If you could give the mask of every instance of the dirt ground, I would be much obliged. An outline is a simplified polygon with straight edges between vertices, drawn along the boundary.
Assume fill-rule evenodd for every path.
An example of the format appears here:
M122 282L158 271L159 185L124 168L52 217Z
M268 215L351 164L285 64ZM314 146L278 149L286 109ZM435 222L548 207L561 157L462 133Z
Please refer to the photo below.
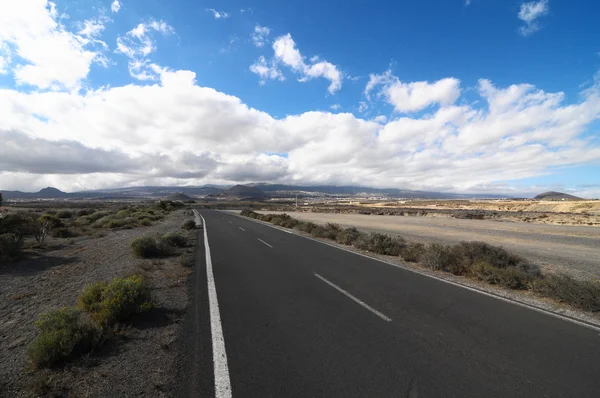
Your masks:
M344 227L353 226L366 232L380 232L403 237L408 240L426 243L435 242L453 244L463 241L481 241L500 246L520 254L539 265L547 272L565 272L582 279L600 278L600 228L588 226L551 225L508 222L489 220L475 220L438 217L400 216L302 212L286 212L296 219L319 223L336 223Z
M129 243L139 236L179 232L187 236L189 245L178 254L193 252L197 231L185 231L180 228L184 221L193 217L187 208L169 213L163 220L154 222L151 226L122 230L107 230L103 235L75 237L69 240L48 238L46 252L30 255L16 263L7 263L0 266L0 374L0 397L57 396L85 397L90 396L168 396L167 389L173 376L172 367L175 355L172 346L178 335L179 325L187 304L187 278L192 270L183 266L178 256L157 260L143 260L135 257ZM156 307L149 313L135 318L131 325L122 327L117 336L91 355L48 370L32 370L28 363L26 353L27 345L38 335L34 323L41 313L61 307L74 305L78 295L86 285L101 281L109 281L115 277L141 272L153 288L152 295Z

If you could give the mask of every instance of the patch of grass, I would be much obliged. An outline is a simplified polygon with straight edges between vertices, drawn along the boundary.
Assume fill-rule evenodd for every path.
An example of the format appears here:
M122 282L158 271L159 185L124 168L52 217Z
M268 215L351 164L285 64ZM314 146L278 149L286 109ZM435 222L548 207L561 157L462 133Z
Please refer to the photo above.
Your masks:
M360 236L355 242L354 246L362 250L366 250L375 253L385 255L398 256L403 248L406 244L405 240L401 238L393 238L387 235L378 233L372 233Z
M36 323L40 334L28 347L28 356L32 364L36 367L50 366L58 362L80 355L86 354L102 343L102 330L85 314L74 308L62 308L41 315Z
M181 228L185 230L189 230L196 229L196 224L194 220L192 219L188 219L190 220L186 220L182 225Z
M122 278L115 278L111 283L98 283L88 286L81 294L78 300L78 308L87 313L102 326L109 326L119 322L124 322L129 321L134 314L145 312L152 308L152 304L150 294L150 290L141 276L137 275L134 275Z
M548 297L586 311L596 312L600 312L600 282L596 281L583 281L577 280L567 275L560 274L558 275L547 275L542 279L535 280L531 285L531 289L535 292L543 296Z
M168 245L168 246L181 248L187 246L187 238L184 236L178 233L173 232L169 232L161 237L161 241Z
M146 236L135 239L131 244L133 250L135 255L142 258L155 258L167 256L173 253L173 249L164 242L153 237Z

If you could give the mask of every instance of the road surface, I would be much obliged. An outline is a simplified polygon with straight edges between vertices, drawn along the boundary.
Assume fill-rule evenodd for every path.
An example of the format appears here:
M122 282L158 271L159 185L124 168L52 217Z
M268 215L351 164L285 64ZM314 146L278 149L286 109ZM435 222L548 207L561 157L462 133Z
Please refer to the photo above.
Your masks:
M401 236L411 241L426 242L438 242L448 244L454 244L464 241L477 240L504 247L521 255L538 264L557 271L572 271L575 275L585 278L600 278L600 228L587 226L571 226L504 222L489 220L470 220L449 218L406 216L388 216L349 214L294 212L288 212L293 218L320 223L336 223L344 227L353 226L366 232L378 232Z
M202 244L204 230L199 230L199 241L191 301L181 343L183 348L177 396L265 397L594 397L600 392L600 335L598 331L298 236L228 213L200 210L205 219L210 261Z

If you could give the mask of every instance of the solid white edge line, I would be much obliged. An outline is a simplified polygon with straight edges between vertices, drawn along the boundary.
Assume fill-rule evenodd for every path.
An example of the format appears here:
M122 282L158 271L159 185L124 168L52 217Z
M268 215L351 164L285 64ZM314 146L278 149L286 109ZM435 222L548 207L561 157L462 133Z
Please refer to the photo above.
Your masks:
M204 233L204 240L206 256L206 265L209 303L211 327L214 371L215 395L216 398L228 398L232 397L231 385L224 339L222 328L215 283L214 278L206 224L204 217L200 215L203 221Z
M314 273L315 276L332 287L348 297L363 307L374 313L385 321L390 322L392 319L386 316L380 312L371 307L343 289L334 284L318 274Z
M240 230L245 231L245 229L241 227L239 227Z
M271 248L273 248L273 246L272 246L266 242L259 238L257 238L258 240L267 246Z
M515 305L525 308L565 321L600 332L600 325L598 325L584 321L523 302L508 298L476 288L463 284L432 275L410 268L361 253L319 240L292 232L289 233L299 237L317 242L357 255L373 260L404 270L459 287L493 298ZM246 217L233 213L227 213L237 217L245 219L282 231L288 232L277 226L274 226L268 223Z

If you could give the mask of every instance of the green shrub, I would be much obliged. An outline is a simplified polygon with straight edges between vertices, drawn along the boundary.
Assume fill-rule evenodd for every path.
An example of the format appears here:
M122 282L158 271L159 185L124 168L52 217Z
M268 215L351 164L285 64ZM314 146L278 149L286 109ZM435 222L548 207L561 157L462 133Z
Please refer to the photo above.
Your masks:
M480 261L472 265L471 270L472 274L479 279L491 284L502 286L511 289L526 289L533 280L532 276L521 270L516 267L498 268L484 261Z
M138 222L143 226L150 226L152 224L152 220L148 218L143 218Z
M465 267L469 268L474 264L478 262L485 262L496 268L502 268L517 267L522 271L530 274L533 276L539 277L541 273L538 267L530 263L523 258L508 251L501 247L493 246L483 242L478 242L462 242L458 245L454 247L455 255L459 257Z
M77 216L80 217L89 215L93 213L94 211L90 209L82 209L77 212Z
M130 320L133 315L147 311L152 308L152 304L150 294L150 290L142 277L137 275L121 278L115 278L111 283L98 283L90 286L83 291L78 300L78 307L89 314L95 321L104 326L109 326L119 322L125 322Z
M240 213L240 215L256 219L259 215L259 213L257 213L249 209L243 209Z
M190 220L186 220L181 227L182 229L187 230L191 230L196 228L196 224L194 220L192 219L188 219Z
M172 232L166 233L168 234L163 235L161 239L166 245L174 247L179 247L179 248L187 246L187 238L182 235L178 233Z
M426 249L424 244L420 243L410 243L400 251L400 255L405 261L412 262L419 262L424 254Z
M28 355L30 360L35 367L49 366L72 357L87 354L102 342L102 330L84 314L75 308L62 308L41 315L36 323L41 334L28 346Z
M313 229L317 228L318 226L317 224L310 222L299 222L295 227L297 230L308 233L311 233Z
M339 232L336 237L336 241L342 244L348 245L352 245L353 244L358 240L361 235L361 234L356 228L352 227L350 228L344 229L340 231Z
M56 216L61 219L71 218L73 217L73 213L71 211L65 210L61 210L63 211L59 211Z
M531 285L532 290L542 295L573 306L586 311L596 312L600 312L600 282L596 281L583 281L577 280L567 275L561 274L557 275L547 275L542 279L535 280Z
M313 237L320 238L324 238L334 240L336 240L339 230L337 229L331 229L326 226L316 226L316 227L312 229L311 234Z
M131 244L131 246L136 256L144 258L154 258L163 257L172 254L173 251L171 247L170 247L161 240L158 240L153 237L142 237L134 240Z
M387 235L378 233L369 233L371 234L359 236L354 245L359 249L385 255L398 256L403 248L406 244L405 240L401 238L393 238Z
M93 213L88 216L90 221L92 223L103 218L104 217L108 216L110 213L103 211L98 211Z
M46 223L53 229L63 227L64 225L60 218L55 215L54 215L47 213L39 217L39 221L42 222Z

